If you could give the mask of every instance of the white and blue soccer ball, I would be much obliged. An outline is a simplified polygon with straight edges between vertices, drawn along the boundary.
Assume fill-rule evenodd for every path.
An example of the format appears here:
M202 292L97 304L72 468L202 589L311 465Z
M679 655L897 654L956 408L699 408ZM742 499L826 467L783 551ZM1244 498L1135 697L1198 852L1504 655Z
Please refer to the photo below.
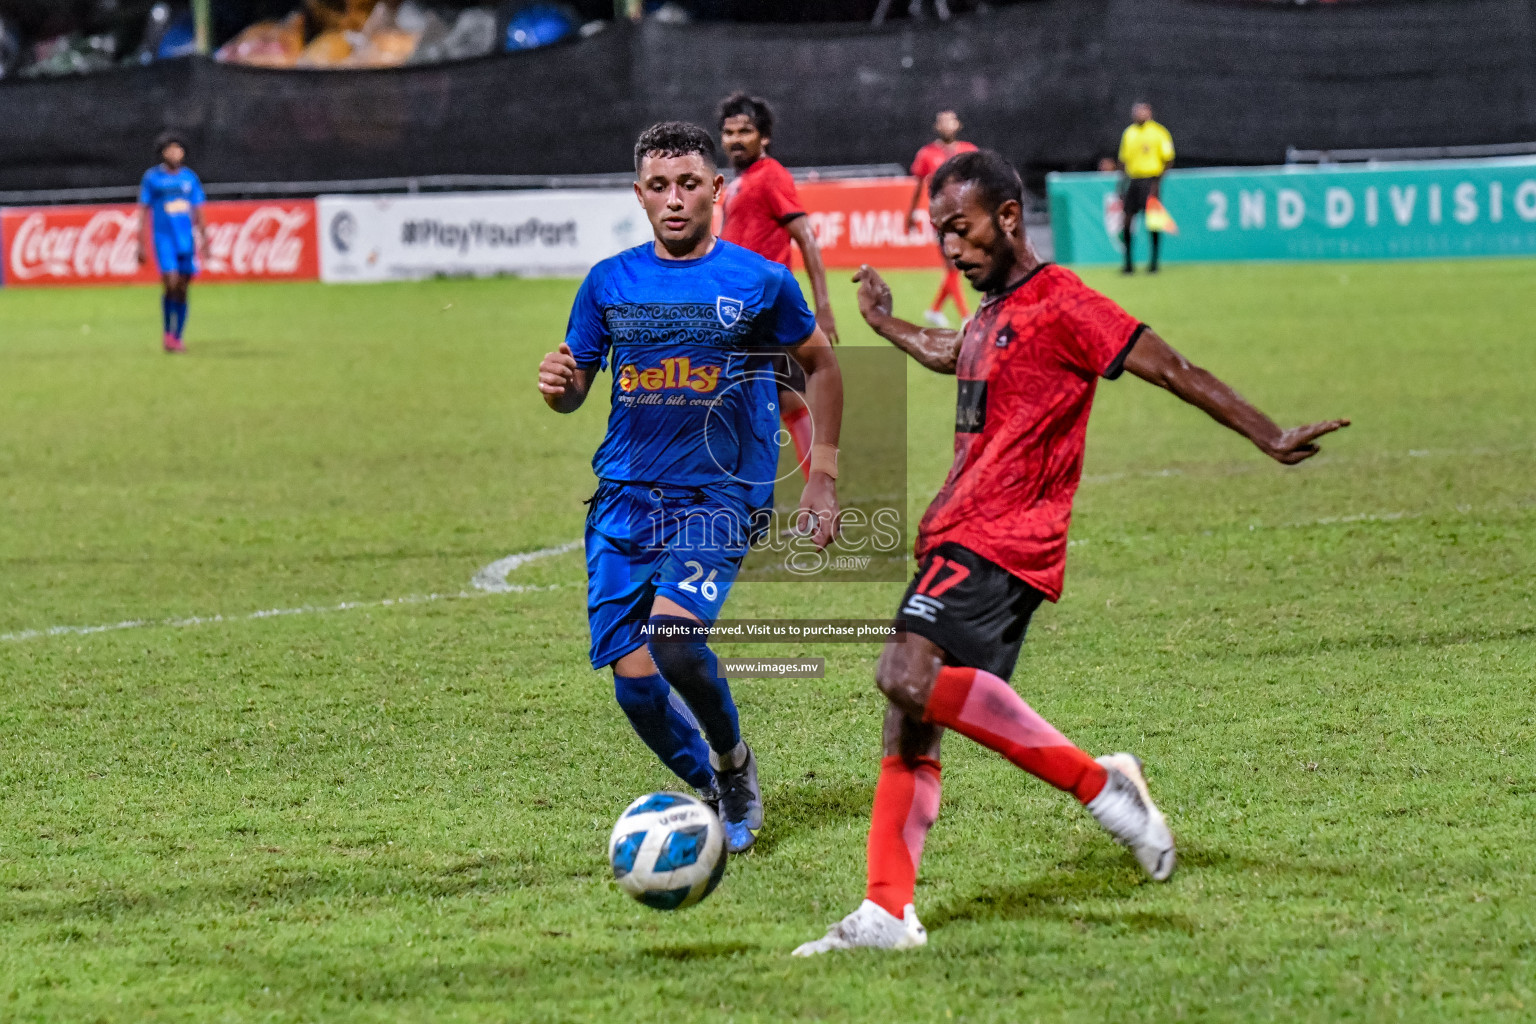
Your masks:
M725 871L727 857L722 826L712 808L693 796L672 792L657 792L638 798L622 813L610 836L609 855L614 877L620 889L647 906L661 910L678 910L702 901L719 883Z

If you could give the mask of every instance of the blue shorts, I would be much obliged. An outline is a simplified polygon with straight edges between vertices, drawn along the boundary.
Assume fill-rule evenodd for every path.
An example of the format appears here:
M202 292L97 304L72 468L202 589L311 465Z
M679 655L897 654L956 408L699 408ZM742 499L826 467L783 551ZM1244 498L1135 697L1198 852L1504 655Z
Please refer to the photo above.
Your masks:
M174 273L187 277L196 276L198 269L195 252L191 250L183 251L176 239L156 234L154 238L154 246L157 263L161 274Z
M748 549L750 510L725 495L684 488L665 489L604 482L592 500L586 523L585 542L588 576L588 608L591 643L589 655L593 668L602 668L646 644L642 628L650 617L655 597L661 594L711 625L718 617Z

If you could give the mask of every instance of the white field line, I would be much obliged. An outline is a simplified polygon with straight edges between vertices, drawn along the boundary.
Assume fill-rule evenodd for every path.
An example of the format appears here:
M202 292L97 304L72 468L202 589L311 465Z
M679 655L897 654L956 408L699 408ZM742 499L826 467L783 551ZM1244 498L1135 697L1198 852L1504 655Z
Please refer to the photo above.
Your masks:
M336 604L267 609L241 614L158 619L137 619L97 625L64 625L0 634L0 642L19 642L43 637L72 635L76 636L147 627L182 628L228 622L248 621L287 616L323 614L367 608L380 608L479 597L495 594L534 592L556 589L559 585L531 586L509 583L507 577L512 571L533 562L563 554L583 546L580 540L505 557L482 568L472 578L471 589L457 592L421 594L370 601L341 602Z
M513 571L529 563L569 552L583 547L583 541L575 540L561 545L508 556L489 564L477 572L472 579L471 586L484 593L500 593L523 592L531 588L507 582L507 576Z

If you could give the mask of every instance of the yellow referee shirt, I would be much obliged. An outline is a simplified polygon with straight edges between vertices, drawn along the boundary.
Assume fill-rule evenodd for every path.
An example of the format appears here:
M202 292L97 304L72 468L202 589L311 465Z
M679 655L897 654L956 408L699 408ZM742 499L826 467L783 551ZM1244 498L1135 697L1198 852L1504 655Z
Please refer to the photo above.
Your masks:
M1119 160L1130 178L1151 178L1159 176L1163 173L1168 162L1174 160L1175 152L1170 132L1159 123L1151 119L1141 124L1131 124L1123 133L1119 151Z

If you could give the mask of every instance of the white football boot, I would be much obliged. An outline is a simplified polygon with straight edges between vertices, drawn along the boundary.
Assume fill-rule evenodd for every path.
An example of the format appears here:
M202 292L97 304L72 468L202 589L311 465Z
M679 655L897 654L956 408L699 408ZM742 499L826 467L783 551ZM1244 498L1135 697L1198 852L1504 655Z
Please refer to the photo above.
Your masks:
M1097 762L1107 770L1108 779L1102 792L1086 805L1098 822L1109 832L1116 842L1131 849L1141 865L1154 880L1164 881L1173 873L1176 859L1174 840L1163 816L1150 797L1139 758L1126 752L1097 757Z
M905 905L903 918L897 918L874 902L865 899L859 908L831 927L823 938L802 944L793 951L792 956L807 957L832 951L858 948L909 949L925 946L927 939L926 930L918 919L913 904Z
M924 317L927 323L931 326L938 328L950 328L950 323L949 318L943 311L931 309L925 312Z

